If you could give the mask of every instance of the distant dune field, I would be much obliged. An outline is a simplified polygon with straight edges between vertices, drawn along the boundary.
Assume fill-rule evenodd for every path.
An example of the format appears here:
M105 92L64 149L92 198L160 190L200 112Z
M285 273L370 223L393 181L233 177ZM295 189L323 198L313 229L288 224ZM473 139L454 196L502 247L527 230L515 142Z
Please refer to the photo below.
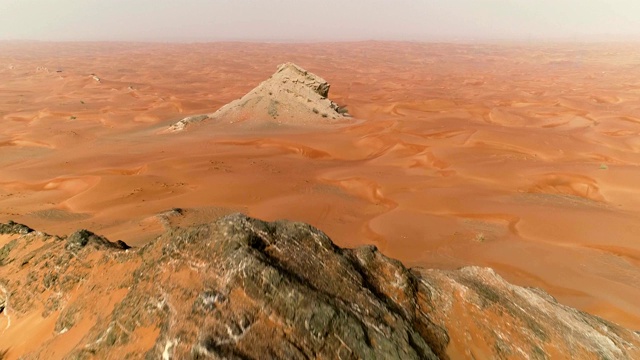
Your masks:
M66 234L81 227L139 247L162 232L165 226L199 223L236 210L267 220L283 218L307 222L325 231L340 247L374 243L386 254L409 265L451 269L466 265L490 266L514 284L544 288L561 302L635 329L640 329L640 101L640 57L636 45L560 44L465 45L376 42L301 44L214 43L210 44L73 43L0 43L0 222L13 220L52 234ZM354 121L325 127L293 126L242 128L205 123L178 133L161 133L164 128L189 115L211 113L255 87L285 62L293 62L331 82L330 99L347 108Z

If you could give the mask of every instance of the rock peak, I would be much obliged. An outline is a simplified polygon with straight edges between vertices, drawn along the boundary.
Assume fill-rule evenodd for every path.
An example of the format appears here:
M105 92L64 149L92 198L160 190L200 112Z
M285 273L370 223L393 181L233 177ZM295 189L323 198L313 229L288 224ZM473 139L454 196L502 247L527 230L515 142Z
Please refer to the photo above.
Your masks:
M241 98L231 102L212 114L189 116L172 125L168 130L170 132L183 130L192 124L211 120L218 120L222 124L261 124L318 125L341 123L345 122L348 115L345 108L338 105L328 98L330 84L324 79L291 62L279 65L275 73Z
M640 335L610 322L563 305L541 290L511 285L489 268L467 267L457 270L406 268L400 261L389 258L372 246L349 249L337 247L325 233L307 224L282 220L268 223L236 212L206 224L170 230L141 248L125 252L126 247L82 229L64 240L37 232L3 234L6 244L0 248L0 355L8 348L8 358L49 358L67 332L76 334L59 358L139 359L313 359L509 359L513 358L640 359ZM11 347L8 339L23 339L25 327L44 335L29 348Z
M302 81L302 84L314 90L319 95L325 98L328 96L330 85L328 82L319 76L309 72L294 63L287 62L278 66L278 70L275 74L281 74L283 77L286 76L295 81L295 80Z

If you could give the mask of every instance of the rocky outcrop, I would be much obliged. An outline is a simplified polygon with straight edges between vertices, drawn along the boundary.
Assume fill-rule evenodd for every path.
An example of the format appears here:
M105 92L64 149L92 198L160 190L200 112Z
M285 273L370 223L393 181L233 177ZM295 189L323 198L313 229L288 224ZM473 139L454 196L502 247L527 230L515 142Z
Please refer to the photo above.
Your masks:
M19 224L12 221L7 222L9 223L0 223L0 234L14 235L17 234L27 234L33 231L33 229L29 228L29 227L22 224Z
M103 248L111 248L125 250L131 248L127 244L120 240L116 242L111 242L104 237L95 234L85 229L81 229L73 233L67 238L67 242L64 249L74 252L76 252L89 245L93 245L93 247L98 249Z
M56 341L76 331L75 345L66 355L72 358L253 359L283 358L290 359L322 358L439 359L475 358L508 359L582 358L589 359L632 359L640 357L640 335L588 314L559 304L542 290L518 287L508 283L490 269L470 267L454 271L405 268L400 262L386 257L373 246L345 249L338 247L322 232L306 224L286 221L265 222L234 213L207 225L171 230L140 249L126 249L116 246L86 246L103 241L83 240L84 247L68 246L95 235L79 231L65 240L56 238L43 238L39 249L28 249L35 239L33 234L20 235L10 255L16 260L0 268L0 280L11 296L12 325L0 333L0 349L9 348L9 356L24 355L25 359L43 357ZM34 308L45 318L55 317L55 332L26 354L12 354L10 345L3 340L20 321L29 321ZM107 306L95 307L95 303L112 296L113 292L123 293Z
M187 117L170 126L169 132L184 130L189 125L204 121L217 120L227 123L246 122L266 122L297 125L310 124L326 124L343 122L348 114L345 108L340 106L328 99L328 95L330 86L328 82L292 63L287 63L279 66L277 72L241 98L222 107L214 113L206 115L196 115Z
M633 332L597 317L561 304L541 289L518 287L507 282L490 268L466 267L455 271L416 269L411 270L419 280L419 294L430 294L420 306L428 318L438 326L445 328L450 339L447 352L451 358L502 359L556 359L560 358L583 359L634 359L640 356L640 337Z

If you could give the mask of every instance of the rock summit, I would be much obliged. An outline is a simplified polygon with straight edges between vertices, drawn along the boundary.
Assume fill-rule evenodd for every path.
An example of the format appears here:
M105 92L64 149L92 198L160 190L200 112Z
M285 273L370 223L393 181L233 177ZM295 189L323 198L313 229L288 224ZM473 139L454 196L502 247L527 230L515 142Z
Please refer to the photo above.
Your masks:
M170 126L168 132L180 131L195 123L212 120L219 120L226 123L255 122L268 122L281 124L296 125L330 124L343 122L349 116L345 108L340 106L328 98L330 84L322 78L292 63L286 63L279 66L277 72L241 98L233 101L211 114L189 116Z
M13 231L5 233L0 275L0 351L7 351L10 358L43 359L55 351L60 358L91 359L525 359L571 358L578 359L638 359L640 355L640 335L615 324L561 304L542 290L511 285L489 268L467 267L457 270L407 268L398 261L385 256L372 245L349 249L337 247L323 232L307 224L287 221L267 222L234 213L207 224L171 230L141 248L132 250L83 229L63 239L34 231L25 233L13 223ZM29 325L33 331L44 335L26 348L16 343Z

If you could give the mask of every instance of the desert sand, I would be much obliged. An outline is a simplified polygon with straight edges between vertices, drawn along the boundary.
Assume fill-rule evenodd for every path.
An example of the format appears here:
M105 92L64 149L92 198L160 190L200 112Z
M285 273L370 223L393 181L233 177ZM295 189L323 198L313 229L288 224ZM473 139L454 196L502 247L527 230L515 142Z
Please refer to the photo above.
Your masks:
M3 42L0 51L0 222L13 220L52 234L66 234L81 227L137 247L159 235L167 225L185 225L209 221L217 216L238 211L267 220L283 218L310 223L326 232L338 245L349 247L370 243L409 266L450 269L466 265L488 266L512 283L543 288L561 302L633 329L640 329L640 93L640 58L636 44L515 44L481 45L368 42L304 44L263 44L21 43ZM248 92L286 62L293 62L331 82L330 99L347 108L355 121L321 127L281 125L261 128L222 126L210 122L175 134L162 131L184 117L212 112ZM10 239L0 237L0 247Z

